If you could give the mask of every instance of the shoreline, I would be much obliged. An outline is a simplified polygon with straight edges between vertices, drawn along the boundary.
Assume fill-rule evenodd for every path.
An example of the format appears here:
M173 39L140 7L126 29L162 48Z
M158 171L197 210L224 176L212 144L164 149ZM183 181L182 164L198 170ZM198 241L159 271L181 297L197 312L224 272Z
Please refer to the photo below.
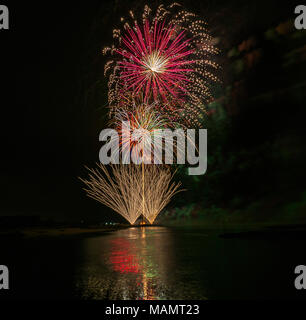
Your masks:
M129 228L139 228L143 227L148 228L163 227L178 231L181 230L211 232L225 239L234 238L265 237L289 235L296 233L300 235L306 235L306 224L266 224L262 223L246 224L231 224L227 225L209 224L175 224L163 223L165 224L147 225L121 225L109 227L41 227L13 228L6 230L0 230L0 239L27 239L50 238L69 238L90 237L101 236L107 233Z

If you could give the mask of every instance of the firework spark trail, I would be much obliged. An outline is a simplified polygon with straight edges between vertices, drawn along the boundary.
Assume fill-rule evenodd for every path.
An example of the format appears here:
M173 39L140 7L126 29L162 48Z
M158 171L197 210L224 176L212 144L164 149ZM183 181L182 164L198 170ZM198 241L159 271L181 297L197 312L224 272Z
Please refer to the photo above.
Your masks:
M174 129L177 123L169 121L169 118L157 111L154 104L149 105L141 104L141 105L133 107L127 110L122 108L118 109L110 123L115 128L119 135L114 140L114 144L118 146L118 149L114 150L114 155L122 156L123 163L127 163L127 159L132 159L134 163L138 164L144 161L147 163L155 163L162 164L166 158L169 159L185 153L185 136L184 131L182 131L184 140L180 139L173 139L172 135L165 134L164 131L170 128ZM190 145L194 142L190 141Z
M88 180L83 179L79 179L86 184L87 188L84 188L88 196L109 207L124 217L130 224L134 224L141 213L139 209L139 197L137 194L137 187L139 183L135 174L133 174L134 169L130 166L111 166L113 177L104 165L98 164L97 169L91 169L87 168L90 172Z
M171 95L167 96L167 101L162 101L157 99L153 102L146 102L144 96L143 92L136 93L128 91L123 95L122 95L116 106L109 106L109 116L110 120L109 124L112 125L113 123L112 119L117 119L121 116L116 116L122 114L122 112L127 112L132 113L139 108L139 109L143 109L147 108L151 112L158 116L158 118L162 119L164 129L165 127L173 129L178 128L188 129L183 122L178 122L180 116L184 111L184 107L177 105L174 109L173 104L174 99L171 99Z
M205 106L212 101L211 86L220 80L216 75L219 65L213 61L213 56L220 52L214 47L213 40L208 31L206 22L199 18L194 14L182 9L179 4L175 3L167 7L160 5L155 12L146 5L141 20L136 18L133 12L129 12L133 22L123 19L124 24L123 29L115 29L113 33L115 44L110 48L105 48L102 52L111 54L112 60L105 64L105 74L109 74L109 103L116 109L123 95L130 91L137 93L143 91L146 102L159 100L166 101L173 111L177 108L183 109L179 116L175 114L176 121L183 122L188 128L192 125L201 126L200 119L205 110Z
M187 72L193 71L193 69L186 68L185 65L194 63L186 58L192 53L192 50L188 50L188 44L189 40L184 40L184 34L183 30L180 34L176 35L173 27L164 28L164 23L154 23L153 33L147 20L142 29L137 25L135 25L136 32L131 28L127 28L127 34L122 38L125 49L119 49L116 51L128 60L119 61L118 66L122 69L120 77L122 81L126 81L128 88L137 93L142 90L145 94L145 101L148 101L152 90L153 92L153 99L155 100L161 97L163 101L167 101L167 93L172 95L172 97L179 99L181 90L181 95L186 92L185 85L189 81L186 75ZM171 41L172 37L175 40Z
M169 169L154 165L145 165L143 171L140 165L111 165L111 174L104 165L98 164L96 169L88 169L90 173L88 180L80 179L86 186L85 190L88 196L111 208L125 218L130 224L134 224L138 217L143 214L148 221L152 224L159 213L169 202L174 195L179 192L180 183L171 182L173 176ZM143 185L146 188L143 190ZM143 206L140 205L142 202Z
M170 201L173 196L179 192L184 191L183 189L179 189L181 183L176 184L175 181L171 183L174 173L171 174L170 169L165 168L161 170L160 169L156 170L157 166L155 165L145 165L144 176L144 191L145 197L144 206L144 210L143 214L148 221L153 224L157 216Z

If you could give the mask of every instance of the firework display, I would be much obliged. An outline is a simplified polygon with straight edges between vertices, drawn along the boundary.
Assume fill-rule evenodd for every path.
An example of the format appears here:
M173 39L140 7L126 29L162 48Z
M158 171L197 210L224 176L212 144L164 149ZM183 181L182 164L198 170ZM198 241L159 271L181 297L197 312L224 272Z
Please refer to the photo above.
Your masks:
M110 173L105 165L98 164L96 169L89 169L89 180L81 179L86 185L85 190L88 196L111 208L125 218L130 224L134 224L137 219L141 214L152 224L157 216L164 207L168 204L170 200L179 190L180 183L171 182L173 175L170 170L161 166L153 165L145 165L144 167L137 165L115 165L111 166Z
M127 163L131 158L133 163L137 163L139 164L143 161L148 164L151 163L160 164L164 163L165 158L172 158L174 150L174 156L179 152L183 153L185 149L185 140L181 141L180 139L174 140L171 135L167 135L164 130L171 128L176 128L176 123L169 120L167 116L158 112L154 103L150 105L144 104L135 105L129 109L121 108L117 109L110 123L116 130L118 133L118 141L114 141L118 148L115 153L117 153L122 156L123 163ZM166 146L173 142L174 148L170 150ZM184 134L184 131L180 131Z
M167 7L160 5L155 13L146 5L141 19L137 19L135 14L130 10L130 19L122 19L123 28L113 30L114 45L103 49L103 54L110 54L111 58L105 65L105 73L109 78L108 84L109 90L109 104L113 110L118 107L127 91L131 91L136 94L140 92L144 95L145 102L149 103L159 100L163 102L157 105L162 113L164 102L172 110L174 118L178 123L182 122L188 127L201 125L199 118L205 111L205 106L212 100L211 85L219 80L215 74L219 66L213 59L218 50L213 44L213 39L208 32L206 22L200 19L194 14L182 9L179 4L175 3ZM177 108L182 110L178 115Z
M180 184L171 183L172 175L169 168L164 165L169 151L173 157L173 150L178 154L182 147L185 153L185 133L188 128L200 127L206 105L212 100L211 86L219 81L216 74L219 67L213 58L218 52L213 43L213 39L209 34L206 23L194 14L184 10L177 2L169 6L159 5L155 11L146 5L140 18L130 10L128 19L121 18L122 28L113 30L114 45L103 49L103 54L112 57L106 62L104 72L108 79L108 95L110 124L118 134L115 142L117 146L115 152L122 155L122 165L111 165L111 175L104 165L100 164L97 169L90 169L90 180L81 180L85 183L88 196L108 206L121 215L132 224L142 215L151 225L161 211L178 191ZM167 137L163 130L178 129L183 131L184 146L178 138L173 149L167 151ZM173 143L173 135L167 136ZM131 159L134 164L128 165Z
M193 64L193 61L187 58L192 52L188 47L188 40L184 40L184 31L177 35L174 27L164 28L164 25L156 21L152 30L147 19L142 29L135 23L135 32L131 27L126 27L127 35L122 38L123 45L125 49L118 49L116 52L120 54L125 59L117 63L120 69L120 80L126 83L127 89L132 89L136 93L142 91L145 95L145 101L149 101L151 94L154 100L160 98L166 102L168 93L179 100L181 95L186 94L188 79L186 75L194 70L184 66Z

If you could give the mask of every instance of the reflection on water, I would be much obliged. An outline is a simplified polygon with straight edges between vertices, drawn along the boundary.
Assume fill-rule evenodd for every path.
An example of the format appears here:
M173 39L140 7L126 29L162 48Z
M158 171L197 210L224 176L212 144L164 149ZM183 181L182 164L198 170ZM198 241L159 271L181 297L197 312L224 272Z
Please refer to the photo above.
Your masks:
M0 295L14 299L69 299L73 298L94 299L243 299L283 299L302 298L300 290L296 290L294 284L294 268L305 261L305 234L301 232L291 236L285 232L253 236L246 234L241 237L220 237L218 232L193 228L138 227L104 234L98 237L22 239L18 238L0 242L0 250L1 260L7 264L13 276L11 288L5 293L0 290Z
M184 299L188 291L188 285L182 279L178 279L174 272L176 265L172 243L171 234L167 229L160 227L148 228L142 227L140 228L131 228L115 232L106 236L87 239L84 246L84 259L76 275L76 283L79 294L82 298L91 299L142 299L146 300L165 299ZM189 285L193 285L191 281Z

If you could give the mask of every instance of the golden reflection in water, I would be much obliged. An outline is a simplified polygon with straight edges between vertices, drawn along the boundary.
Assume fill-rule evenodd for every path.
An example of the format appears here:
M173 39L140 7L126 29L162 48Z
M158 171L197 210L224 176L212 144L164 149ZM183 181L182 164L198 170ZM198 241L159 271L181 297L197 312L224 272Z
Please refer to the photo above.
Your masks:
M157 298L154 293L152 286L148 286L148 279L146 274L145 271L142 275L142 279L143 295L143 300L156 300ZM146 231L145 227L141 227L141 241L143 242L144 246L141 247L145 247Z
M155 300L154 292L152 288L148 288L148 281L147 277L145 273L142 274L142 278L143 296L143 300ZM141 227L141 239L143 242L146 237L145 227Z
M159 298L155 291L155 284L161 276L160 270L161 268L160 259L163 255L159 254L158 249L160 246L160 234L158 237L154 237L154 228L139 227L141 228L132 228L127 232L130 237L122 237L111 240L111 248L109 260L113 270L122 274L134 274L137 286L140 288L140 295L136 298L147 300L154 300ZM147 233L149 233L149 239L147 239Z
M96 238L86 239L85 251L86 257L78 277L82 279L77 281L77 285L84 299L133 299L150 300L163 299L167 298L167 293L169 273L173 268L171 233L162 227L133 227L127 229L119 230L110 234Z

